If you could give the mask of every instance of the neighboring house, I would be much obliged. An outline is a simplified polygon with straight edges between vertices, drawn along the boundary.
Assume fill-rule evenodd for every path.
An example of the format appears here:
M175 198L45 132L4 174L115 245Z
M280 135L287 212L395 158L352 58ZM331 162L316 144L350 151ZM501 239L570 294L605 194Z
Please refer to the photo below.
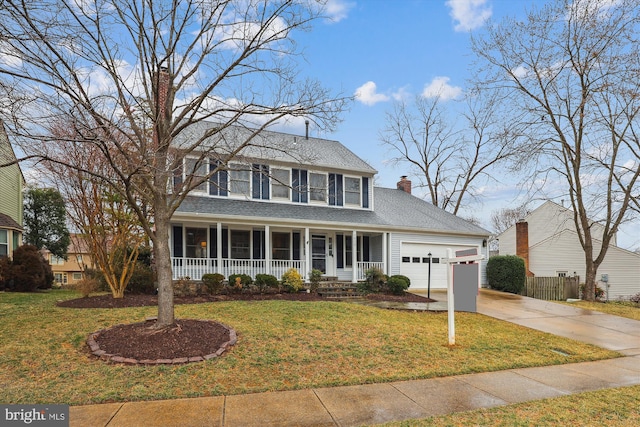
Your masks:
M45 249L42 254L51 266L54 276L54 282L59 286L73 285L85 278L85 271L87 267L92 267L92 260L90 254L89 248L83 237L77 234L70 234L71 242L67 251L67 259L60 258L52 254Z
M476 249L487 258L489 232L411 195L411 182L403 176L396 189L380 188L373 185L377 171L337 141L264 131L251 142L255 145L246 149L206 183L191 192L172 217L171 249L174 280L184 276L199 280L203 273L247 274L253 277L261 272L279 277L289 268L295 268L307 279L311 269L318 269L326 276L343 281L355 282L364 279L366 270L376 266L389 275L403 274L411 278L411 289L428 288L429 255L431 255L431 288L446 288L446 267L440 260L447 256L447 250ZM188 155L184 160L184 171L202 174L217 164L215 157L199 168ZM182 142L199 137L213 124L207 122L192 126ZM232 140L241 140L247 136L224 134L222 139L212 142L232 150ZM184 172L175 176L174 185L180 185L188 177ZM244 129L233 129L228 132L251 132Z
M8 256L12 257L14 250L22 244L23 226L23 190L25 183L24 178L18 163L15 163L9 166L0 167L0 257ZM0 119L0 166L16 160L15 153L10 143L2 121Z
M577 234L573 218L573 211L548 200L528 215L524 219L508 229L498 236L501 255L517 255L523 257L529 271L536 276L545 277L579 275L583 283L586 272L584 253ZM614 237L598 270L598 286L607 291L609 299L627 298L640 292L640 255L616 246ZM595 221L592 225L592 235L596 237L602 234L603 226ZM594 251L600 251L601 242L595 240Z

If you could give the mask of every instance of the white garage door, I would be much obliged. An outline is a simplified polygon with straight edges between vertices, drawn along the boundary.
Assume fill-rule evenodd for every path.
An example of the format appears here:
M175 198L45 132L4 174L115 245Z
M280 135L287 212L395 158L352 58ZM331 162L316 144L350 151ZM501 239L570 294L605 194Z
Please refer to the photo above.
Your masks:
M446 258L447 254L447 249L451 248L454 252L459 250L472 248L468 246L442 245L435 244L413 243L403 242L401 248L401 255L400 274L407 276L411 281L410 289L428 289L429 258L427 254L431 253L431 289L447 289L447 279L446 264L440 262L442 258Z

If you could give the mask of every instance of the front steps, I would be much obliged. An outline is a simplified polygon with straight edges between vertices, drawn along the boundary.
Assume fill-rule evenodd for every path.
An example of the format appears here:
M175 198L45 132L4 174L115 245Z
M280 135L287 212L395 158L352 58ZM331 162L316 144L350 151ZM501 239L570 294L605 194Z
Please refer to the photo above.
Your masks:
M364 295L358 290L357 284L351 282L339 281L337 277L323 276L317 290L317 294L326 298L338 299L359 298Z

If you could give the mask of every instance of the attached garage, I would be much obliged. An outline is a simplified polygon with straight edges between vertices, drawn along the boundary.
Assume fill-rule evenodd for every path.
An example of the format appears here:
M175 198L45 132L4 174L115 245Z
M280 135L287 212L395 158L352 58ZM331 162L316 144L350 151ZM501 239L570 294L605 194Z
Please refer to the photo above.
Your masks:
M411 281L411 289L427 289L429 281L429 252L431 255L431 289L447 289L447 275L446 264L442 262L442 259L447 257L447 249L452 249L454 253L459 250L470 249L474 247L468 246L448 244L438 244L407 242L401 242L401 253L400 274L407 276Z

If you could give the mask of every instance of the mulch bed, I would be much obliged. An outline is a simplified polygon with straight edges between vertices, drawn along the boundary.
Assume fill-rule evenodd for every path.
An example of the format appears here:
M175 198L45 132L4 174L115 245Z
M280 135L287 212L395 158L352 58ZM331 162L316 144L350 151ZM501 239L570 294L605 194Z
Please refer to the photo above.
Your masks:
M157 306L157 295L131 294L126 294L124 298L119 299L115 299L109 294L107 295L93 296L86 298L81 298L57 302L58 307L77 308L117 308L151 306ZM302 293L262 294L239 294L217 295L205 295L189 297L174 297L174 304L191 304L238 300L247 301L274 300L303 301L324 301L331 300L313 293ZM408 302L431 302L425 297L405 292L403 295L372 294L366 295L366 299L381 301Z
M178 319L171 328L156 329L154 321L116 326L90 334L87 343L92 354L100 359L114 363L151 365L160 364L178 364L205 361L219 356L236 342L236 335L233 329L214 321ZM103 295L57 302L57 306L72 308L116 308L150 306L157 306L157 295L128 295L121 299L115 299L110 295ZM274 300L305 301L320 301L329 299L310 293L284 293L282 294L253 294L209 295L190 297L174 297L174 304L191 304L222 301L240 300L247 301ZM427 298L408 293L399 296L378 294L366 295L367 299L382 301L411 302L430 302Z

